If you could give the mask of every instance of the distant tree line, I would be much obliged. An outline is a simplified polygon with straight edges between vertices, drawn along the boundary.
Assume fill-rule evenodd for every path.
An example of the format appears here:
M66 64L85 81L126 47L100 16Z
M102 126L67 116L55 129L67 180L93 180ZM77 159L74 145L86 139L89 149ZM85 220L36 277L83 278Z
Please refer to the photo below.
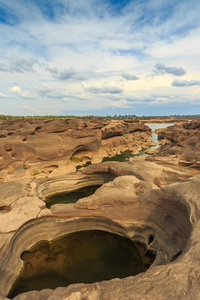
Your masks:
M124 119L129 118L146 119L163 118L170 118L168 117L177 118L191 118L200 117L200 115L199 114L193 115L179 115L153 116L148 116L124 115L119 115L109 116L111 115L103 116L97 116L91 115L79 116L71 115L65 114L67 115L60 115L52 116L54 115L38 116L18 116L4 115L0 115L0 120L22 119L29 118L48 119L52 119L71 118L86 118L97 117L107 119Z

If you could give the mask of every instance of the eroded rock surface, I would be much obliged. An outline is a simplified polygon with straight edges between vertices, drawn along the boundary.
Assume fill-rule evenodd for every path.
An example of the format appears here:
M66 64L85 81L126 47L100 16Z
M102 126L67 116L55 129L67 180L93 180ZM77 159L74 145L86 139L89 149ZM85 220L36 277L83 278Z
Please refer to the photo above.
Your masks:
M173 159L176 159L179 166L189 167L189 171L196 170L198 171L200 168L200 121L192 121L192 122L180 124L176 124L165 129L158 130L158 138L163 139L163 145L159 149L155 157L155 160L159 158L173 157Z
M165 143L156 154L146 159L136 159L126 162L108 162L93 164L77 172L69 173L64 157L77 157L86 156L95 157L95 153L108 153L113 146L120 150L125 141L133 147L136 135L142 146L148 138L149 131L139 124L128 121L118 121L108 122L102 119L83 120L69 119L51 121L37 120L21 121L17 123L8 123L2 128L0 141L2 158L2 175L0 202L0 299L6 299L25 262L31 275L33 269L31 248L43 240L47 245L66 234L90 230L99 230L127 237L139 246L142 256L142 261L148 270L135 276L89 284L73 284L66 287L59 286L54 290L49 288L39 291L32 291L15 296L15 300L31 300L40 299L44 300L103 299L182 299L195 300L200 298L199 284L200 276L199 258L200 236L200 176L198 167L200 126L198 122L176 125L160 133ZM80 188L100 184L101 185L93 195L80 199L75 203L52 205L50 209L46 208L45 202L48 197L65 192L75 191ZM20 166L28 166L33 171L32 163L37 163L45 171L43 176L24 175L27 171ZM45 260L49 264L57 259L45 250ZM152 259L153 252L155 260Z
M58 171L59 167L64 168L67 164L80 162L85 160L90 161L96 160L101 161L104 156L116 154L126 150L134 150L136 153L141 150L145 143L151 143L151 133L149 128L142 123L134 121L118 120L105 120L102 118L81 118L46 120L44 119L17 119L9 121L5 121L0 124L0 158L1 180L3 181L7 174L10 180L20 177L32 178L36 175L49 175L53 172Z

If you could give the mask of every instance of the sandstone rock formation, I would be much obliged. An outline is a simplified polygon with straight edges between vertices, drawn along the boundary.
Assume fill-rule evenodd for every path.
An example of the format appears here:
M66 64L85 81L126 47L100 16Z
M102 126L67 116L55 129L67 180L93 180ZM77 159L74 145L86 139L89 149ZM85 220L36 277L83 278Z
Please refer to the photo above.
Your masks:
M137 294L132 287L136 285L135 281L142 280L145 275L152 277L158 265L169 263L176 254L185 250L191 230L191 222L197 222L198 214L196 198L199 194L199 177L194 179L189 175L179 171L174 171L151 162L138 161L120 163L116 162L107 162L87 167L83 172L76 173L73 180L69 182L70 175L58 178L36 180L32 182L15 182L13 198L6 191L13 186L12 182L1 183L1 189L3 193L3 206L9 207L10 211L3 212L1 220L1 254L2 260L0 277L1 289L5 297L13 283L16 279L22 266L21 253L41 240L50 240L65 233L89 229L102 230L125 235L132 239L145 245L146 249L157 253L155 263L145 274L141 273L131 279L112 280L109 285L115 288L120 285L120 295L113 294L114 299L123 299L122 294L126 288L125 299L130 299ZM53 205L50 209L46 209L43 200L50 194L65 190L74 189L78 182L83 183L85 177L85 185L101 178L107 178L107 173L115 175L116 179L105 184L95 192L93 196L81 199L75 204L60 204ZM108 282L88 286L87 291L82 284L78 289L79 299L83 299L83 295L89 295L90 289L94 290L95 300L101 295L101 299L107 299L108 288ZM63 299L77 292L77 285L74 292L73 288L58 289L47 294L46 299L54 294L59 297L59 290L63 291ZM32 292L14 297L18 299L35 299L40 292ZM6 223L5 220L16 220L16 222ZM132 282L127 290L127 280ZM160 266L161 270L165 270L166 266ZM194 185L196 194L193 193ZM177 181L181 183L171 184ZM193 197L191 200L191 188ZM142 290L144 294L145 285ZM150 289L148 284L146 290ZM22 210L17 210L19 206ZM42 290L41 295L45 295Z
M58 120L46 123L42 120L20 121L13 132L3 124L0 141L2 148L2 171L0 186L1 193L0 198L0 299L5 300L23 268L27 269L30 276L38 262L32 260L37 258L30 249L43 240L47 245L66 234L91 230L111 233L128 238L137 245L145 270L136 275L88 284L79 283L66 286L59 286L54 290L49 287L40 291L30 291L14 296L15 300L92 299L160 299L200 299L199 287L200 273L199 262L200 232L200 177L198 165L199 123L189 123L172 127L160 133L166 142L157 153L145 159L135 159L125 162L106 162L93 164L76 172L68 172L67 166L61 170L61 163L65 157L82 156L95 157L95 153L110 152L111 145L122 147L124 139L129 141L135 137L144 137L144 142L149 139L149 131L137 123L118 121L110 122L100 119L89 119L86 127L83 120L70 119L66 126L66 120ZM75 191L83 187L97 185L102 185L91 196L79 199L76 203L64 204L55 204L47 208L45 202L49 197L61 193ZM55 268L63 267L58 252L53 254L46 245L42 251L47 268ZM47 168L43 176L21 174L21 165L29 166L36 163ZM73 144L90 145L79 152ZM26 131L27 135L24 141L20 138ZM61 146L64 150L60 157L58 153ZM53 144L53 140L58 142L57 147ZM83 129L75 130L76 125ZM67 146L66 139L72 143ZM6 174L14 171L13 176ZM173 147L178 149L175 155ZM45 138L51 147L45 143Z
M4 122L0 124L0 167L1 171L0 178L3 182L8 174L9 180L16 179L20 177L31 178L39 174L46 176L53 172L59 175L60 168L62 173L67 164L80 163L85 160L90 161L98 160L100 162L103 157L116 154L126 150L132 150L137 153L147 144L151 144L151 133L149 128L142 123L134 121L118 120L106 120L102 118L73 118L69 119L55 119L51 120L39 119L17 119Z
M199 172L200 166L200 121L192 121L192 122L180 124L176 124L165 129L158 130L158 138L161 139L163 145L159 148L154 158L150 159L163 161L168 159L170 163L172 156L174 161L176 161L177 166L181 169L182 166L184 166L185 171L192 172ZM170 159L167 158L170 157Z

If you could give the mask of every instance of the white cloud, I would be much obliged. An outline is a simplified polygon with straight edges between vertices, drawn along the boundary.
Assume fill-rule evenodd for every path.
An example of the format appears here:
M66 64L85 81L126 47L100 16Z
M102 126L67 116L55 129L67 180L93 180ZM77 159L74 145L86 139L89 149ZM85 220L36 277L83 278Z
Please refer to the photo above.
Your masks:
M35 97L34 93L32 91L28 90L23 90L18 86L12 86L14 87L10 87L9 90L13 93L17 94L18 97L26 99L34 99Z
M200 38L199 29L197 30L193 30L189 35L177 38L172 39L172 41L164 40L162 41L158 40L153 43L146 49L145 48L145 53L152 56L153 57L160 60L161 59L167 61L172 61L177 64L180 60L184 59L184 63L188 61L192 63L195 61L195 62L199 67L199 61L195 58L199 57L200 49Z
M9 96L1 107L9 109L11 106L20 113L24 106L29 106L29 100L34 98L34 110L41 105L41 114L47 107L49 112L56 110L59 115L63 111L76 113L76 111L94 109L98 110L106 107L127 108L130 104L159 103L163 101L171 103L192 97L196 99L199 92L200 68L200 23L199 14L200 2L195 0L169 1L160 0L140 1L101 1L97 0L57 1L22 1L0 0L0 6L6 9L10 16L7 24L1 23L1 36L3 36L0 47L1 56L0 69L1 75L0 90ZM175 80L172 84L172 76L182 76L182 81ZM11 105L15 99L13 92L20 101ZM152 96L157 92L159 94L157 98ZM106 106L109 102L113 106ZM152 74L153 67L156 72ZM182 89L176 88L178 84ZM150 113L147 108L146 113Z
M12 86L14 87L10 87L9 90L12 92L17 93L21 93L21 88L18 86Z

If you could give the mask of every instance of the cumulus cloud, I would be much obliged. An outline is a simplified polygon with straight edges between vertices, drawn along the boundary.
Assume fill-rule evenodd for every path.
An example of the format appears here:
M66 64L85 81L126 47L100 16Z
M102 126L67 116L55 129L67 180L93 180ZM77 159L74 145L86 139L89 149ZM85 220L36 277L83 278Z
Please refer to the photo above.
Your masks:
M200 86L200 81L198 80L189 80L191 81L185 80L175 80L172 82L172 86L181 87L185 87L196 86Z
M12 86L14 87L10 87L9 90L12 92L17 93L21 93L21 88L18 86Z
M135 76L137 75L126 73L122 73L121 75L124 79L129 80L139 80L139 77Z
M167 74L165 73L171 74L175 76L182 76L187 73L186 72L182 67L168 67L161 63L157 63L155 66L156 70L163 74Z
M34 99L35 97L34 93L32 91L26 90L22 91L22 89L18 86L12 86L14 87L10 87L9 90L13 93L17 94L17 96L21 97L19 98L28 99Z
M86 91L92 93L103 93L118 94L122 93L124 90L124 89L113 83L100 83L98 84L91 85L87 87L85 87L85 89Z

